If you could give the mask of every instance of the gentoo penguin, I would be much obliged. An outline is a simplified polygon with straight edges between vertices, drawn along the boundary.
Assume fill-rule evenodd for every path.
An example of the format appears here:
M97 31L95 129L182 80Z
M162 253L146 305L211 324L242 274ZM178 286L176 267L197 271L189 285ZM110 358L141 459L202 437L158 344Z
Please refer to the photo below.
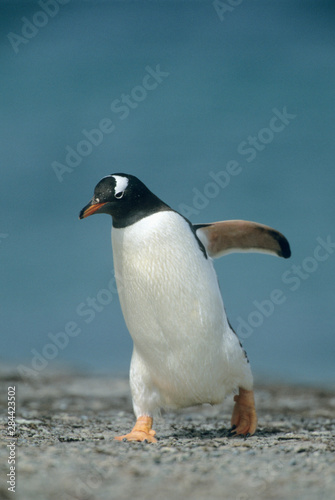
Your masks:
M134 344L130 370L130 382L134 412L138 420L130 433L114 438L120 440L156 442L155 432L152 428L153 417L160 408L180 408L205 403L215 404L222 402L226 394L235 392L235 404L231 421L231 434L253 435L257 424L253 390L253 379L248 359L237 336L230 325L226 315L212 259L230 252L249 251L264 252L288 258L291 252L288 241L281 233L267 226L253 222L236 220L194 225L151 192L139 179L132 175L117 173L103 178L95 187L93 199L80 211L79 219L102 212L112 216L112 244L115 274L122 311Z

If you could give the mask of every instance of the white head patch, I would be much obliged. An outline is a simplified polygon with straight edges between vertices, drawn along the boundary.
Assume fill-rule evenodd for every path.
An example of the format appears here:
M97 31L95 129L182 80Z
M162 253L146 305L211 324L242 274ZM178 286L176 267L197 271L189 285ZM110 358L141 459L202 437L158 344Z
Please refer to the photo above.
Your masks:
M126 177L115 175L111 175L113 176L116 182L115 190L114 195L116 195L122 192L124 192L128 185L129 181L130 180Z

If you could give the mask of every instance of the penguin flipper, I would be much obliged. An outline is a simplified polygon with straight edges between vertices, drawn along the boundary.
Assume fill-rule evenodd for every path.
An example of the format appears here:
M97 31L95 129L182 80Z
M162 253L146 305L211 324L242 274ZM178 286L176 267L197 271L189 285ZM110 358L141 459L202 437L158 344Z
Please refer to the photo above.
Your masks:
M230 220L204 224L194 224L193 226L197 236L205 247L207 252L210 257L217 258L232 252L256 252L267 253L285 258L289 258L291 254L290 246L286 238L278 231L268 226L251 221L237 220Z

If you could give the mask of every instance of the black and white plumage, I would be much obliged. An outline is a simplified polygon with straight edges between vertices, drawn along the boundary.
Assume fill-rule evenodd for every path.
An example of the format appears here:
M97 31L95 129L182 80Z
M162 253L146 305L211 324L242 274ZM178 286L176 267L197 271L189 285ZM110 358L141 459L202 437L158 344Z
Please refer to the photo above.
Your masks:
M273 229L257 223L244 221L230 221L194 225L158 198L135 176L120 173L104 177L96 186L92 200L82 210L79 217L83 218L95 213L108 213L113 218L112 243L115 273L120 301L125 321L134 343L130 372L130 383L137 422L132 432L120 438L155 441L154 432L151 428L153 414L161 408L178 408L204 403L216 404L223 401L225 395L239 389L232 421L237 434L251 434L255 432L257 419L253 401L253 380L249 362L241 345L227 319L211 257L217 257L233 251L256 251L270 253L286 258L290 256L290 247L285 237Z

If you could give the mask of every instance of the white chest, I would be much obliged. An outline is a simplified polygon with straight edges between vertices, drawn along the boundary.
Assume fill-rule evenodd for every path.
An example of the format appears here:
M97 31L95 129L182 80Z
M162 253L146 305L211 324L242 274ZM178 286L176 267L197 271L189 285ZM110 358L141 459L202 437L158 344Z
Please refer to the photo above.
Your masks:
M222 321L224 314L222 301L215 272L210 259L206 259L186 221L176 213L167 211L158 213L145 218L133 225L123 229L112 229L112 241L115 271L121 305L126 323L136 345L141 349L149 341L162 349L169 344L172 348L176 343L180 346L185 340L189 342L192 337L207 336L205 331L217 332L218 338L222 337Z
M206 259L186 221L175 212L160 212L145 218L128 228L111 230L115 272L121 306L128 329L133 339L136 354L134 367L133 385L137 385L136 378L149 376L155 387L159 387L162 401L178 405L197 402L221 400L225 385L223 381L230 375L229 358L234 365L235 354L241 351L237 338L228 325L215 272L210 259Z

